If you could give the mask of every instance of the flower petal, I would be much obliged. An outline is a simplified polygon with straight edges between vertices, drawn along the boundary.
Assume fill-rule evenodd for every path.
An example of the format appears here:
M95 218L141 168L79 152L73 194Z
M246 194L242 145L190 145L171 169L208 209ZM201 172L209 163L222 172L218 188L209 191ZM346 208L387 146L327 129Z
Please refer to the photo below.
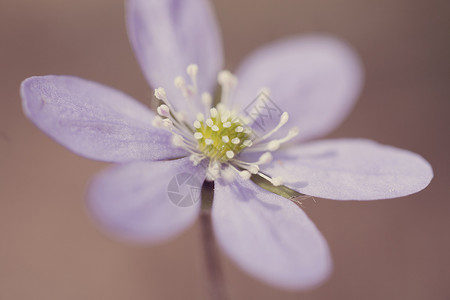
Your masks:
M214 228L218 242L226 253L242 268L250 274L270 284L289 289L298 289L311 287L325 280L331 270L331 261L328 246L321 234L303 211L291 201L269 192L257 186L250 181L236 179L235 183L226 185L220 182L216 183L212 214Z
M270 166L262 168L263 172L275 176L282 176L285 185L305 194L325 198L341 200L369 200L393 198L404 196L420 191L428 185L434 175L429 163L419 155L409 151L379 144L373 141L361 139L336 139L311 142L277 153Z
M30 77L22 82L21 91L23 110L33 123L51 137L72 151L82 156L97 160L119 162L134 160L153 160L178 157L184 155L185 152L172 146L169 133L155 128L151 124L154 114L143 105L126 95L118 91L100 84L75 77L67 76L49 76Z
M223 57L220 33L212 10L208 2L204 0L128 0L127 5L127 21L128 33L139 62L150 85L155 88L161 87L165 88L170 101L176 106L178 110L189 111L194 105L195 111L194 115L202 109L200 101L193 103L186 103L180 92L174 89L174 77L183 76L187 81L186 69L189 64L197 64L199 68L197 81L200 92L212 92L216 82L217 73L222 65Z
M279 132L276 136L281 137L286 135L288 130L294 126L298 127L300 132L295 139L303 141L326 134L338 126L351 110L360 92L362 84L362 66L356 54L344 43L334 38L321 36L307 36L285 39L277 42L258 50L247 58L237 72L239 84L233 98L236 109L246 114L250 113L251 109L258 105L263 119L257 119L264 124L262 131L270 130L278 123L280 114L285 111L289 113L290 119ZM256 100L256 95L263 88L268 88L270 97Z
M87 197L89 209L101 225L116 236L129 240L144 242L158 242L172 237L181 232L193 223L198 216L200 205L200 189L205 177L204 167L194 167L187 157L179 160L129 163L115 166L100 173L92 182L89 188Z

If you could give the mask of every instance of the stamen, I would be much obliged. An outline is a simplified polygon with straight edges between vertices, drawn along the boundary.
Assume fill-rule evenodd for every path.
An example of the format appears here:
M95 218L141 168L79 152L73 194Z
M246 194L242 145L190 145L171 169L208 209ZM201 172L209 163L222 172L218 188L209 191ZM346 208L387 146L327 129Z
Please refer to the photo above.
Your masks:
M211 108L210 110L210 114L211 118L216 118L218 114L218 112L216 108Z
M157 109L157 113L162 116L167 118L170 117L170 111L168 106L164 104L160 105Z
M200 139L204 138L203 137L203 134L200 132L195 132L194 134L194 138L199 140Z
M280 118L280 120L277 126L261 138L257 140L260 141L262 141L266 139L276 132L277 131L288 121L289 117L288 113L287 112L283 112Z
M226 152L226 157L227 155L228 159L232 159L234 156L235 155L233 151L229 150Z
M230 140L228 136L222 136L222 140L224 143L228 143Z
M205 108L205 112L206 112L211 108L212 102L212 97L208 92L207 94L206 92L202 94L201 99L203 104Z

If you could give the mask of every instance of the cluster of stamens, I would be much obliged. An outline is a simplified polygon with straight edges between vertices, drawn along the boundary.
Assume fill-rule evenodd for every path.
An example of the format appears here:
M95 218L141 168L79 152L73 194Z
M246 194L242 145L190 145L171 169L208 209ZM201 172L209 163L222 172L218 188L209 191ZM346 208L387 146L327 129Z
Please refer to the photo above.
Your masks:
M237 172L242 179L249 179L252 174L257 174L269 181L275 186L283 184L281 178L270 177L260 172L260 165L273 161L271 152L277 150L281 144L286 142L299 133L295 127L289 131L286 137L279 139L267 140L288 121L288 112L281 113L279 124L261 137L257 137L251 128L251 121L248 117L240 116L233 110L229 110L226 106L230 93L237 83L236 76L225 70L218 73L218 82L221 87L221 101L213 108L211 94L205 93L200 95L205 111L198 113L192 125L186 122L188 118L184 113L176 110L171 104L163 88L156 88L154 97L163 102L157 109L158 114L153 121L154 126L168 130L173 134L172 143L177 147L181 147L190 153L190 159L195 166L203 162L207 163L207 180L214 180L221 177L231 182ZM181 92L186 101L193 101L193 98L198 97L197 84L197 77L198 67L194 64L187 66L187 73L191 80L191 84L187 84L182 77L175 78L174 84ZM238 154L244 150L251 152L262 152L257 162L247 162L240 159Z

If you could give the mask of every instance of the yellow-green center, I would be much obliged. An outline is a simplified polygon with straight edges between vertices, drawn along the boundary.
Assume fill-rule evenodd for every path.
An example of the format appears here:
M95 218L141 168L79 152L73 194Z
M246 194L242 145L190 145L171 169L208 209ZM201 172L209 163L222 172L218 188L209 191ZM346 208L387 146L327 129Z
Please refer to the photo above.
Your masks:
M238 118L226 117L221 116L219 112L218 112L209 118L202 121L198 120L197 125L196 123L194 136L198 142L198 148L204 155L220 162L224 162L231 159L245 148L251 145L250 132Z

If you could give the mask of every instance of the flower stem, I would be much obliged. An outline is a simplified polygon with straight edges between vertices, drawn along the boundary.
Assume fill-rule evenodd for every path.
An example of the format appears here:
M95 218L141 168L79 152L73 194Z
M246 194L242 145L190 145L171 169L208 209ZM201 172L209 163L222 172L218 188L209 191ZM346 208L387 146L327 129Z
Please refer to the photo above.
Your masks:
M202 242L204 250L206 272L207 280L205 280L207 287L210 299L215 300L227 300L225 289L222 270L221 268L217 245L215 241L214 235L212 227L211 216L211 210L202 209L200 216L200 221L202 237Z

